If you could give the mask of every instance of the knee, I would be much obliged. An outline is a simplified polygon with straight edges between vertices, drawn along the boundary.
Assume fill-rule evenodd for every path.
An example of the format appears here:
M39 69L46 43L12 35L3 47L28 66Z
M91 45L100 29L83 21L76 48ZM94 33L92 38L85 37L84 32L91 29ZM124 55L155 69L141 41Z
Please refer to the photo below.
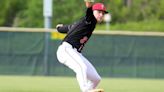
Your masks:
M97 76L96 80L98 84L101 80L101 77L99 76Z
M101 79L101 77L100 76L96 76L94 80L93 80L95 84L99 85L98 84L100 83Z

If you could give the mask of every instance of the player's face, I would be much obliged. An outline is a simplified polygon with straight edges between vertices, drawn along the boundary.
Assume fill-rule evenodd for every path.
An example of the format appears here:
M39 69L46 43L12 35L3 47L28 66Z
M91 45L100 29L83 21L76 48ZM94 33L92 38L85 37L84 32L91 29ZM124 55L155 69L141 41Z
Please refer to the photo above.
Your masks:
M100 22L98 23L102 22L105 12L103 11L95 10L94 9L93 14L95 17L97 21L98 22Z

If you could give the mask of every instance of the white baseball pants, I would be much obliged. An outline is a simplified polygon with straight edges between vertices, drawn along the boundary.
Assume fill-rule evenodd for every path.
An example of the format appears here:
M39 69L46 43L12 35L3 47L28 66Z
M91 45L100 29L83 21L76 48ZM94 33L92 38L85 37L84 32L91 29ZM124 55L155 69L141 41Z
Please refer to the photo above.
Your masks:
M76 73L76 77L79 84L80 88L82 92L88 92L90 90L95 89L99 82L100 82L101 78L94 67L93 66L82 54L77 51L77 49L72 47L72 45L66 42L63 42L59 47L57 51L57 57L60 63L61 63L67 66L71 69Z

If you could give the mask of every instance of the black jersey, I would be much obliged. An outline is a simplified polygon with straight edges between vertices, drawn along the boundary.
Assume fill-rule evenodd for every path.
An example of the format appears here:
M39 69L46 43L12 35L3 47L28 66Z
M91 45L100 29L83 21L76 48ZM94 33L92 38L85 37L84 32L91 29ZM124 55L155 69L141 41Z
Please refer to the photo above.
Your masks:
M74 48L78 48L77 49L80 53L85 44L89 39L92 34L93 30L95 29L96 23L97 23L95 18L93 14L92 8L88 8L86 12L86 14L83 18L82 17L80 21L73 23L75 24L70 25L66 25L60 28L60 27L56 29L60 32L63 33L67 32L67 34L63 41L70 43Z

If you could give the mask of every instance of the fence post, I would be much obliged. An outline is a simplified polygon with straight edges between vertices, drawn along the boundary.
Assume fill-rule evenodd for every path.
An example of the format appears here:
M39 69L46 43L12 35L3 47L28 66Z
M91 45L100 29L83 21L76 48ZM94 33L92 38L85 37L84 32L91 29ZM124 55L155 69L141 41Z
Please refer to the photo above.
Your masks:
M44 22L44 28L46 29L50 29L51 28L51 24L52 12L52 0L44 0L43 2L44 6L43 10ZM44 55L44 75L48 75L48 57L49 43L49 33L47 32L45 32L45 40Z

